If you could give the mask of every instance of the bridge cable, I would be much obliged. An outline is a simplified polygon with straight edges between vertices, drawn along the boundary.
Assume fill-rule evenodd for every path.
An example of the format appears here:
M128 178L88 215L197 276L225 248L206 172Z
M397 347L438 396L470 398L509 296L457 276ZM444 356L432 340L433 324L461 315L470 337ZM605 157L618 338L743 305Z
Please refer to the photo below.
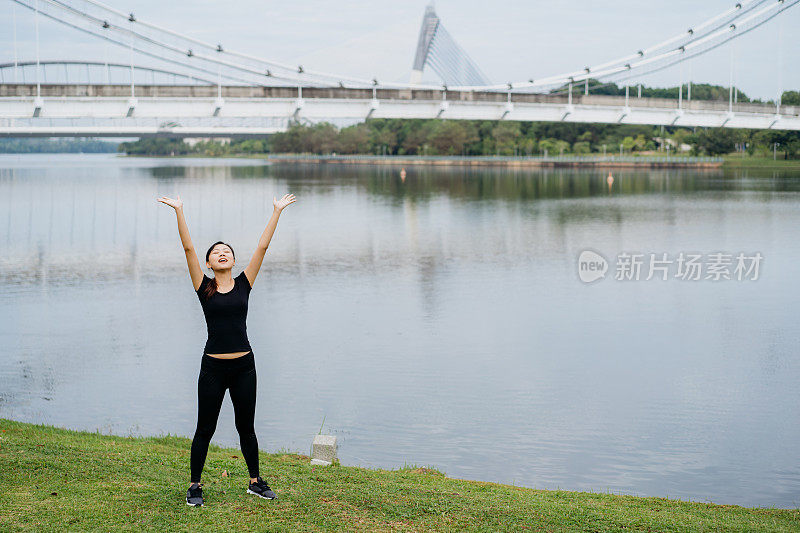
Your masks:
M13 22L13 42L14 62L15 66L14 71L14 81L16 85L18 83L17 70L18 57L17 40L17 35L16 12L16 3L12 4L13 10L12 14Z
M727 43L732 40L748 33L754 30L773 19L784 10L797 4L800 0L792 0L789 4L777 12L772 14L767 18L759 22L752 27L741 30L737 28L735 33L723 40L706 49L697 52L691 55L687 56L684 60L688 60L699 56L709 52ZM661 71L671 67L683 60L676 60L671 62L644 72L633 75L614 78L617 81L622 81L649 74Z
M716 21L726 17L733 13L735 14L734 19L739 16L745 11L740 2L736 7L701 24L696 28L701 28L707 26ZM191 41L209 48L214 48L209 45L148 23L138 22L141 24L159 31L165 32L185 40ZM643 55L678 39L685 38L685 33L646 49L640 53ZM291 68L290 67L250 56L239 54L234 52L230 54L247 58L267 64L272 64L285 69ZM87 0L87 2L119 16L125 16L124 14L93 0ZM145 36L137 33L137 37L145 39L158 46L169 48L169 46L157 41L152 38L147 39ZM335 78L339 78L357 81L361 83L367 83L367 80L357 80L354 78L346 78L339 76L320 73L321 75ZM62 7L79 13L87 17L92 16L60 3ZM747 4L748 10L766 0L760 0L757 2L751 2ZM476 88L486 90L492 88L488 86L471 87L467 86L463 89L472 88ZM227 65L236 69L239 65ZM392 84L391 85L405 86L408 84ZM282 76L285 79L294 79L298 81L298 78L289 78ZM603 64L606 65L613 64L614 62ZM389 86L389 84L381 84L385 86Z
M66 21L54 15L44 12L40 13L55 21L99 38L103 38L127 48L129 45L119 40L98 34L94 31ZM115 25L109 25L109 29L115 29L120 32L139 38L154 45L180 54L182 57L186 55L182 50L163 44L131 31ZM145 50L135 45L135 50L139 53L152 57L159 60L176 64L184 67L201 71L210 74L216 74L215 72L161 56ZM63 6L55 5L68 10L73 14L85 18L92 19L92 17L73 9L68 6ZM227 74L226 73L225 78L235 80L243 83L252 85L253 81L235 77ZM245 70L249 73L261 76L261 72L240 67L238 70ZM199 57L209 62L220 63L220 61L194 54L194 57ZM280 76L273 74L272 77L290 80L297 81L297 78L284 76ZM26 7L33 9L22 0L11 0ZM235 68L238 66L222 61L221 63L226 66ZM45 0L51 4L60 4L52 0ZM259 86L264 84L257 83Z
M39 69L40 57L39 34L39 27L38 16L39 12L38 5L38 0L35 0L36 6L34 17L35 23L35 31L36 53L36 58L37 66L36 71L37 93L37 98L41 97L40 77Z
M638 68L659 61L666 60L682 52L680 47L637 62L632 62L620 67L615 68L599 73L592 69L588 72L584 70L565 75L552 76L532 82L511 84L516 88L546 87L548 85L563 84L570 80L577 81L582 81L587 77L594 75L596 77L613 75ZM769 20L779 13L796 4L797 0L789 2L779 1L760 10L746 18L739 26L749 23L761 16L783 5L777 12L765 20ZM704 35L697 36L685 45L683 49L695 48L719 37L724 34L724 30L718 28L717 31ZM692 56L687 56L687 59L714 49L716 44ZM499 89L500 86L483 87L483 90L490 90ZM743 35L752 28L742 32L737 28L736 36ZM454 90L467 90L469 87L453 87ZM753 27L758 27L762 23L758 23ZM635 57L644 57L644 55L638 55ZM728 38L722 41L727 42Z
M45 60L40 63L42 66L53 65L62 65L66 67L70 65L82 65L87 66L112 67L124 70L130 70L130 64L94 61L72 60L55 60L49 61ZM176 76L183 78L197 80L211 86L215 85L215 82L209 79L195 77L191 74L187 74L148 66L136 65L135 68L139 71L145 71L160 74ZM28 67L37 65L35 61L25 61L23 62L18 62L17 66L21 68ZM15 63L0 63L0 71L15 67Z
M726 23L739 18L745 13L752 11L766 0L760 0L744 4L740 3L735 7L695 27L698 28L712 27L712 30L721 27ZM676 55L677 49L654 56L646 60L637 62L635 67L629 64L623 67L604 72L585 72L581 71L571 78L582 80L587 80L593 73L595 77L606 76L615 76L627 70L639 69L650 63L668 59ZM277 78L298 81L305 79L314 83L327 84L332 83L307 79L312 76L318 76L336 78L366 84L371 82L355 78L345 77L324 73L317 73L310 71L306 71L307 76L273 76ZM561 76L548 77L536 83L531 82L515 84L517 89L524 88L544 87L550 85L566 82L571 77ZM183 54L184 52L154 38L143 35L132 29L132 23L128 33L155 46ZM687 43L703 43L719 36L715 32L709 33L706 29L704 34L700 34L695 30L690 30ZM640 58L672 42L687 38L687 34L682 34L639 52L633 56L627 56L627 58L636 57ZM261 73L245 66L233 63L221 62L205 56L204 61L217 63L219 70L222 64L229 68L246 72L250 74L261 75ZM91 15L66 5L62 2L57 2L53 0L46 0L51 4L90 20L98 20ZM140 24L177 37L200 44L205 47L213 48L207 44L158 27L151 24L136 21ZM248 59L264 64L279 65L279 68L288 69L288 66L283 65L235 52L225 52L231 55ZM471 90L507 90L508 85L498 86L473 86L456 87L452 89ZM720 43L689 56L682 53L686 51L685 45L681 52L683 59L669 63L669 66L712 50L722 43ZM125 15L98 2L91 0L86 1L91 4L121 16ZM381 83L380 85L388 87L394 86L418 88L426 88L426 86L393 83L389 84ZM745 20L747 22L775 8L775 3ZM779 13L796 3L796 0L781 8L778 12L765 20L769 20ZM732 38L738 37L761 25L760 23L745 31L737 32ZM192 70L198 68L176 61L170 61ZM160 60L166 59L140 50L140 52ZM621 60L616 60L611 62L603 63L600 67L616 64ZM12 0L27 7L31 7L20 0ZM101 37L94 32L80 28L84 31L96 36ZM731 16L734 16L724 23L717 22ZM116 26L117 31L125 31L123 28ZM60 19L51 16L49 17L63 23ZM658 68L647 72L653 72L662 69ZM232 77L226 74L226 78L232 79ZM38 12L38 0L36 2ZM452 69L453 65L447 65ZM730 38L722 41L727 42ZM108 39L112 42L118 41Z
M317 76L327 78L341 82L343 80L351 81L367 85L372 85L372 80L366 80L333 74L305 70L304 73L308 75L304 77L296 77L280 76L284 79L291 79L295 81L302 81L310 76ZM216 51L217 47L207 43L143 21L137 20L136 22L141 26L150 28L196 44L202 46L211 50ZM289 71L296 71L297 67L268 60L233 51L224 50L224 52L229 55L246 59L277 68ZM85 0L86 4L91 4L118 16L127 17L127 15L104 4L93 0ZM314 83L323 84L335 84L338 82L330 81L317 81ZM150 37L151 42L168 48L168 45L154 40ZM78 11L60 2L57 2L66 8ZM146 37L137 33L140 38L146 39ZM252 71L256 74L260 74L260 71ZM86 17L88 14L83 13Z
M41 15L67 26L77 30L108 41L126 48L129 46L125 43L108 36L99 35L90 30L58 18L54 15L41 11ZM139 48L135 48L137 53L165 62L174 64L209 74L216 75L216 73L205 68L193 66L189 66L176 60L163 57ZM250 84L252 81L226 74L224 78L245 84ZM31 8L20 0L11 0L25 7ZM282 79L289 79L278 76L273 76ZM213 82L208 83L213 85Z
M630 70L618 71L608 75L608 79L616 82L634 79L667 69L683 61L687 61L691 59L707 53L731 41L756 29L774 18L786 9L800 2L800 0L792 0L780 10L772 14L750 27L742 30L740 26L731 31L728 37L706 48L689 55L686 55L681 58L644 71L634 73L630 73ZM748 22L762 13L757 13L745 22ZM563 87L559 90L554 92L563 92ZM603 86L610 86L610 83ZM653 62L651 59L648 63ZM675 55L674 53L669 55Z
M778 92L776 100L776 115L780 115L780 110L783 91L783 45L784 25L784 21L782 18L779 25L778 38Z

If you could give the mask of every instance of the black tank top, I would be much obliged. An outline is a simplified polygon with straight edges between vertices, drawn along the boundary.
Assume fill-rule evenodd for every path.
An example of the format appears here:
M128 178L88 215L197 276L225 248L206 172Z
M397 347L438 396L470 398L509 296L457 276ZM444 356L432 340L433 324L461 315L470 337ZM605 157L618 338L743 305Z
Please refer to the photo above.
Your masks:
M246 320L249 296L251 289L250 283L243 272L234 278L234 287L227 293L215 292L210 298L205 299L202 292L213 279L204 275L201 285L196 292L201 303L207 325L208 337L205 345L204 352L214 354L247 351L251 350L246 329Z

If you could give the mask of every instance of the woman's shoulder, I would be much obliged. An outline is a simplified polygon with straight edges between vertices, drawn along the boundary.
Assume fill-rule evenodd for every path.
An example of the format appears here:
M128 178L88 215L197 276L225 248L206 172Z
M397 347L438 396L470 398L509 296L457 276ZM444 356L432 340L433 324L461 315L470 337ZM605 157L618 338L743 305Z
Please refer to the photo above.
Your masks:
M242 283L245 288L249 291L252 287L249 280L246 275L244 270L238 275L237 275L235 279Z
M204 274L200 284L197 290L195 291L199 293L211 280L211 278Z

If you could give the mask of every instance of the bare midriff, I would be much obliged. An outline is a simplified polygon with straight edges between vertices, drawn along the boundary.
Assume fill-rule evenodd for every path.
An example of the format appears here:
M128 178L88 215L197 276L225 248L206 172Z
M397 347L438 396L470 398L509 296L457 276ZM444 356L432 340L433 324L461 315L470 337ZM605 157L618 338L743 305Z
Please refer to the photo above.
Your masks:
M246 354L250 352L248 351L245 351L241 352L237 352L218 354L206 354L212 357L218 358L225 359L235 358Z

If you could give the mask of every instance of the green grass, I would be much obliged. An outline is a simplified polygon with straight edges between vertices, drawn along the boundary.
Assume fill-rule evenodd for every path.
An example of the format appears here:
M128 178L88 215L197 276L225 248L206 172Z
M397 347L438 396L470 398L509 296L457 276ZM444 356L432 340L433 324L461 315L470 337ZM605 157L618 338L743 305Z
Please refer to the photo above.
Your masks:
M789 170L791 171L800 170L800 159L788 160L783 160L781 153L778 160L773 160L772 157L761 157L747 156L743 157L739 154L730 154L724 156L723 168L758 168L778 170ZM272 154L267 153L247 154L226 154L218 156L211 156L204 154L199 154L194 153L177 156L161 155L123 155L127 157L168 158L239 158L262 159L268 160ZM665 154L640 154L634 153L633 157L641 158L642 162L646 163L648 159L660 157ZM593 153L587 155L598 156L601 154ZM625 154L627 158L632 154ZM391 157L386 159L392 161Z
M239 449L211 446L203 474L205 507L196 508L185 505L191 439L174 436L141 438L106 435L0 419L0 531L150 530L157 531L657 531L800 531L800 510L755 509L672 500L597 493L542 490L450 478L433 469L416 467L388 470L341 466L311 467L307 456L294 453L261 453L261 473L280 498L271 502L246 494L247 470Z
M747 156L743 157L737 154L724 156L723 168L761 168L779 170L800 170L800 159L786 160L782 159L782 154L779 154L779 158L775 160L770 157L751 157Z

